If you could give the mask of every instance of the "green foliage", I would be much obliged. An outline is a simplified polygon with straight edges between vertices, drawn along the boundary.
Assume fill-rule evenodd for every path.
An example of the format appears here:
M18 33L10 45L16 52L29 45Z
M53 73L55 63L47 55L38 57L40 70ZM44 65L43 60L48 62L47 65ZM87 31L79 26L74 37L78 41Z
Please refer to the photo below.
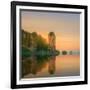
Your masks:
M65 55L67 54L67 51L62 51L62 54Z
M39 50L48 50L49 45L47 43L45 39L40 35L39 36L36 32L32 32L34 33L31 33L31 35L33 38L34 45L36 46L36 50L38 51Z
M37 51L40 50L48 50L48 46L49 46L46 41L42 36L38 35L36 41L37 47L36 45Z
M31 56L31 51L24 47L22 47L22 51L21 55L22 53L22 58L28 57Z
M22 57L28 57L32 55L32 53L43 56L44 55L58 55L59 53L60 52L56 50L52 52L51 52L49 44L45 41L47 40L45 39L40 35L39 35L35 32L30 33L23 30L22 31ZM54 32L50 32L49 34L51 35L55 35Z
M57 50L55 51L57 56L58 55L61 53Z
M37 37L37 33L36 32L32 32L31 34L33 38L36 38Z

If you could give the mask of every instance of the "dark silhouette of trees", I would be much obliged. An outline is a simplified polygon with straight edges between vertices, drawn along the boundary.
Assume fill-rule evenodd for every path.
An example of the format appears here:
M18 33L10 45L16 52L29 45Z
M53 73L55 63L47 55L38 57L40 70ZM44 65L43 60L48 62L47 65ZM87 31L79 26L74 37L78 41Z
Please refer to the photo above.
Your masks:
M62 54L65 55L67 54L67 51L62 51Z
M40 35L35 32L30 33L23 30L22 31L22 54L23 56L27 56L30 55L28 56L33 55L37 55L35 54L42 55L52 55L57 54L55 55L59 54L59 51L56 50L55 46L56 42L55 44L55 37L56 39L54 32L51 32L48 34L49 36L48 40L49 38L49 42L48 44L45 38L44 38ZM26 51L25 49L26 47Z

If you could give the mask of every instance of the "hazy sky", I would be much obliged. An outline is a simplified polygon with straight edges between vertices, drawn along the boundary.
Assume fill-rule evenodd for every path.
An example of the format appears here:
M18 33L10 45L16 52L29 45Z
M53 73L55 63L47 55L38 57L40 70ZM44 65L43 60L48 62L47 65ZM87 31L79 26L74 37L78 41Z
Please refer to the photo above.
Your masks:
M56 48L60 50L79 50L80 48L80 14L70 13L66 13L58 12L60 13L55 12L51 12L35 11L23 11L25 10L21 11L21 28L25 30L25 31L32 32L36 32L41 35L45 38L47 39L48 37L48 33L50 32L54 32L56 36Z

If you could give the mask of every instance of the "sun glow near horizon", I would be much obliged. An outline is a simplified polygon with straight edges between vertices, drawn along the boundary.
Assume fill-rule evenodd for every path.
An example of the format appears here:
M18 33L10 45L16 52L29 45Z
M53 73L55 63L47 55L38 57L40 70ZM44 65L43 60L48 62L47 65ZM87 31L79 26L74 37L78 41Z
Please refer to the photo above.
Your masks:
M52 12L52 13L40 11L21 11L21 28L28 32L36 32L40 35L45 38L48 43L48 33L50 32L54 32L56 36L56 49L61 50L80 50L80 16L79 14L65 13L58 13Z

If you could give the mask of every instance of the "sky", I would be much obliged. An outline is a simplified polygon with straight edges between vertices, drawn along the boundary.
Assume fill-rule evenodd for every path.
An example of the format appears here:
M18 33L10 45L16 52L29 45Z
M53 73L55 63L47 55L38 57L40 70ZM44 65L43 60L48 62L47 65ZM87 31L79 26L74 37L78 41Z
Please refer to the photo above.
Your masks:
M25 29L24 30L31 33L32 32L36 32L41 35L48 41L48 33L50 32L54 32L56 36L56 49L61 50L80 50L80 14L78 13L61 12L55 12L41 11L25 10L21 10L21 29Z

